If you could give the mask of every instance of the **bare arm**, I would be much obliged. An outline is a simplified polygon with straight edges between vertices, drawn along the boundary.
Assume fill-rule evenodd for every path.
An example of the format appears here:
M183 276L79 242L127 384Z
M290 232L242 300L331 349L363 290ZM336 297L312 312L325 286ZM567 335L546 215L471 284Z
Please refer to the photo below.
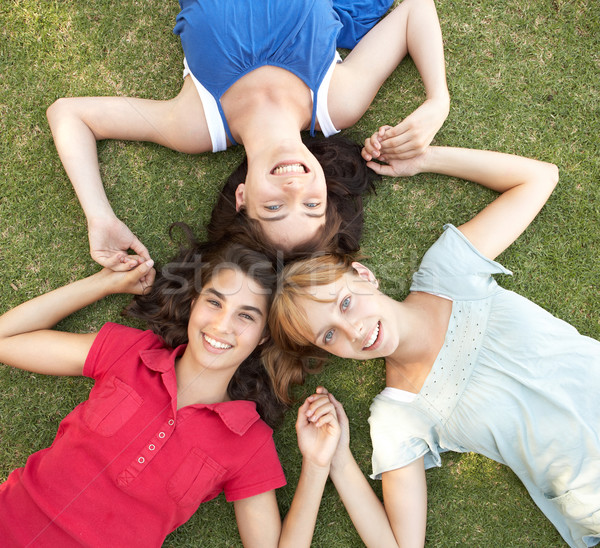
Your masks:
M427 511L427 489L423 457L406 466L392 471L386 472L382 475L383 491L386 512L400 547L423 547L425 542Z
M433 0L405 0L374 27L349 54L341 65L336 68L331 82L329 108L334 124L341 129L353 125L364 113L372 102L379 88L408 53L413 60L421 76L425 88L426 100L418 109L394 127L390 126L385 147L395 150L404 157L411 157L422 152L431 141L447 117L449 108L449 96L446 80L442 35L437 14Z
M385 509L354 459L349 448L349 435L348 420L340 403L330 394L329 396L335 406L342 430L342 436L332 463L330 476L351 519L364 544L370 548L423 547L425 537L426 503L426 488L423 459L418 460L403 468L383 474L383 481Z
M488 258L493 259L511 244L528 226L543 206L552 192L558 181L558 168L553 164L514 155L479 150L444 147L429 147L424 154L410 160L391 160L386 166L371 161L366 164L380 174L395 176L407 176L425 172L437 173L472 181L499 192L500 196L469 221L458 227L477 249Z
M15 367L44 374L63 375L81 375L86 358L96 334L77 334L50 330L63 318L109 294L116 293L141 293L153 283L154 273L151 260L128 272L115 272L105 269L87 278L77 281L28 301L7 312L0 317L0 362Z
M296 427L299 446L303 456L302 470L291 506L281 527L274 491L235 502L236 517L242 541L246 548L285 547L295 548L310 547L324 486L328 478L331 460L338 444L340 432L334 408L326 395L313 395L307 399L299 409Z
M148 261L149 257L147 249L115 215L109 203L100 177L96 141L104 139L117 139L151 141L174 149L192 153L211 150L210 139L201 103L196 91L188 77L180 94L171 101L157 101L124 97L92 97L59 99L48 108L47 116L59 156L81 204L87 219L92 257L100 264L115 269L127 269L137 264L136 257L127 256L127 250L131 249L140 257Z

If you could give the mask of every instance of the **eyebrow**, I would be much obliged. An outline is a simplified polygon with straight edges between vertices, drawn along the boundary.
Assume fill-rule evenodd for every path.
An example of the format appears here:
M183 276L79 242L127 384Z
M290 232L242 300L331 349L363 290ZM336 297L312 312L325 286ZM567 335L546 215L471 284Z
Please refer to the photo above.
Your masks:
M258 219L265 221L276 221L281 220L287 217L288 213L283 214L275 216L262 216L257 214ZM308 217L317 218L323 217L327 212L323 211L320 213L315 213L305 212L304 215Z
M325 326L324 328L319 331L316 335L314 343L316 347L318 342L322 339L323 335L331 329L331 326ZM334 310L337 309L338 305L338 297L339 293L335 295L335 297L330 301L326 301L322 304L326 304L328 302L332 305L333 305Z
M213 288L207 288L209 289L205 289L206 293L210 293L213 294L222 300L226 300L227 299L226 295L220 292ZM262 311L258 308L253 306L247 305L241 306L241 310L249 311L253 311L254 312L262 317L263 315Z

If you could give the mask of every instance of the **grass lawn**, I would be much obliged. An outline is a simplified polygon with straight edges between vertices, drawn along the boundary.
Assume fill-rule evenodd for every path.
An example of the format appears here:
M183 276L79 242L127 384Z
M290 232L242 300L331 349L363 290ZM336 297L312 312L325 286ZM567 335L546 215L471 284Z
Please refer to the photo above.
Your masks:
M594 0L464 0L440 0L437 5L445 41L448 79L452 102L449 118L436 137L435 144L491 149L531 156L559 164L562 179L547 205L523 236L498 259L515 274L500 281L504 286L518 291L592 337L600 338L599 252L600 248L600 4ZM0 10L0 313L35 295L97 271L88 251L85 219L57 155L45 117L45 109L60 96L125 95L167 99L178 93L181 85L182 53L178 38L171 33L179 3L174 1L142 0L4 0ZM104 185L116 213L145 243L156 260L166 262L175 250L167 238L167 226L174 221L186 221L201 233L221 184L243 155L239 147L220 154L184 155L153 144L109 141L98 145ZM427 546L559 547L565 545L509 469L475 455L447 454L442 468L428 471L429 503ZM398 298L407 294L409 277L446 222L462 224L493 198L492 191L440 176L423 175L407 180L384 179L367 205L364 250L374 271L381 275L383 288ZM61 418L86 397L92 382L78 378L48 378L0 366L0 482L31 453L51 444ZM365 474L370 471L370 441L367 422L370 401L383 387L383 363L333 360L326 370L297 392L300 397L322 382L344 403L351 421L352 447ZM423 101L423 90L413 63L406 59L385 84L368 113L347 135L361 141L383 123L395 123ZM189 522L167 538L165 546L227 547L240 545L232 507L221 497L204 505ZM346 547L362 546L331 484L326 487L313 546ZM275 439L290 485L278 493L282 514L288 509L301 465L293 427L295 412L291 412ZM117 321L127 298L116 295L73 316L60 325L66 330L95 330L108 320Z

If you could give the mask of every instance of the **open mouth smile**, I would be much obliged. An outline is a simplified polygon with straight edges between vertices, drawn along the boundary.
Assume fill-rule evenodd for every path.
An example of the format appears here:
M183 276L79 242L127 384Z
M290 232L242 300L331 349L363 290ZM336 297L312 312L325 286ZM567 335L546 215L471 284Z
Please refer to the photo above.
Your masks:
M300 163L283 163L278 165L270 171L272 175L285 175L291 173L297 173L302 174L309 173L308 168L304 164Z
M218 341L209 336L203 333L203 337L210 347L220 350L226 350L232 348L232 345Z
M382 323L378 322L377 323L363 347L363 350L367 350L374 346L378 340L380 332L381 324Z

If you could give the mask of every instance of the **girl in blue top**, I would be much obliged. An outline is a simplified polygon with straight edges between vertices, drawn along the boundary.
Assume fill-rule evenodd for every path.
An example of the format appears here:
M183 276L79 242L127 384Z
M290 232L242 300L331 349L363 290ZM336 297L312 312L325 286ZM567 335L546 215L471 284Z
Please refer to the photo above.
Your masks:
M491 275L511 272L493 260L522 233L542 207L559 180L555 165L495 152L429 147L423 155L404 161L386 154L387 165L371 164L374 169L397 177L430 172L468 179L500 192L500 196L470 221L456 228L451 225L425 255L405 301L397 302L378 291L376 278L367 268L345 256L324 256L286 266L270 317L273 336L280 348L268 359L302 376L304 363L311 356L322 360L328 353L361 360L383 357L386 362L386 388L374 399L369 420L373 445L373 479L382 479L385 510L374 496L349 452L347 430L332 466L331 476L357 528L368 546L424 546L427 492L424 469L441 465L440 453L474 451L509 466L524 484L532 498L571 547L596 546L600 541L600 411L597 396L600 390L600 344L526 299L499 286ZM365 150L366 157L382 157L377 135L372 136Z
M220 150L236 143L244 144L248 159L247 175L228 198L260 226L263 238L288 251L315 238L335 211L328 207L328 189L320 162L301 141L301 130L320 130L328 136L355 123L367 109L381 85L405 56L410 53L423 79L427 99L417 110L387 132L387 146L406 157L415 156L427 146L448 115L449 97L446 82L442 38L433 0L405 0L367 33L363 34L389 8L390 0L378 0L359 3L324 0L293 0L282 2L271 0L182 0L174 31L180 36L185 56L184 84L178 96L168 102L120 97L59 99L49 108L47 114L59 155L87 217L92 257L102 265L122 270L136 265L137 256L126 256L129 248L140 258L149 259L148 250L113 213L104 191L97 163L96 140L108 138L151 141L189 154ZM336 46L355 47L341 63Z

